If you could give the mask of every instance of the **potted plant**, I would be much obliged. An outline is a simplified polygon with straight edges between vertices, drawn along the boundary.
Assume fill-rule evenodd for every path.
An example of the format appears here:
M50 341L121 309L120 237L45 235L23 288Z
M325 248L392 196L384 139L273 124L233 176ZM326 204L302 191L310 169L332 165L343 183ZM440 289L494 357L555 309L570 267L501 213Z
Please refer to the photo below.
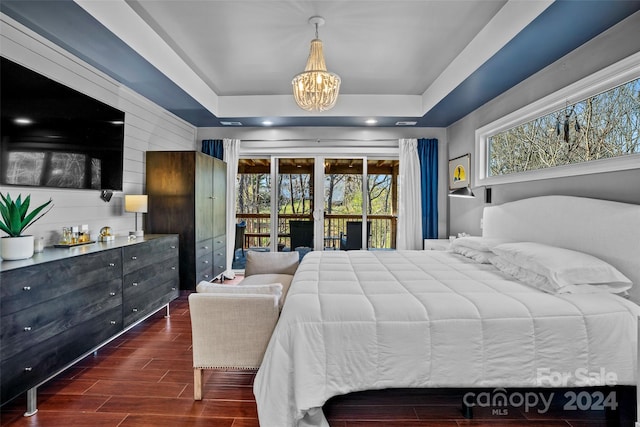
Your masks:
M30 258L34 252L34 245L33 236L29 235L22 235L23 231L39 219L49 211L51 207L43 212L44 209L52 203L52 199L34 209L29 214L30 200L30 194L24 199L19 195L15 201L11 197L7 192L6 196L0 192L0 216L0 229L9 235L1 238L1 250L0 254L4 260L14 260Z

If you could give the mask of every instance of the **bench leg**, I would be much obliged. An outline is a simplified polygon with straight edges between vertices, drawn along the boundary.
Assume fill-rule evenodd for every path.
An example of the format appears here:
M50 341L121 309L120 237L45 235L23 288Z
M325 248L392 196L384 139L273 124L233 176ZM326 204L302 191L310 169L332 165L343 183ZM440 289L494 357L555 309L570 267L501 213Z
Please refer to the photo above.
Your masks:
M194 368L194 400L202 400L202 369L196 368Z

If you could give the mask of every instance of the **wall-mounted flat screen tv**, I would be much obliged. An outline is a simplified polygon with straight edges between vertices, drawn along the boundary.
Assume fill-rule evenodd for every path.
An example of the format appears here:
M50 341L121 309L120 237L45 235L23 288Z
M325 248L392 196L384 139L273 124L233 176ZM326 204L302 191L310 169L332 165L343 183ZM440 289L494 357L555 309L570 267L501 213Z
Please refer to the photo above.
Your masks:
M119 110L2 57L0 67L0 105L1 117L0 140L0 184L5 185L51 187L84 189L101 189L122 190L124 130L125 113Z

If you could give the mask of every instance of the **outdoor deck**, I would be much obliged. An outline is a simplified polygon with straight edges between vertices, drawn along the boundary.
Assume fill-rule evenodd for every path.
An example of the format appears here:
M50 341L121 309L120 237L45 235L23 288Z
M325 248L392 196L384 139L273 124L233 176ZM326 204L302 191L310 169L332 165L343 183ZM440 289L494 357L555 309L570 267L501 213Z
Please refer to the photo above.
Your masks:
M270 214L237 213L236 217L238 222L245 221L246 225L244 241L244 248L268 248L270 244L270 231L271 223ZM371 234L369 244L370 248L387 249L396 248L396 227L397 217L390 215L367 215L367 220L371 222ZM340 237L346 235L346 223L352 221L362 221L362 216L358 214L345 215L325 214L324 235L324 246L339 249ZM283 214L278 216L278 243L280 248L290 247L290 237L289 220L313 220L312 215Z

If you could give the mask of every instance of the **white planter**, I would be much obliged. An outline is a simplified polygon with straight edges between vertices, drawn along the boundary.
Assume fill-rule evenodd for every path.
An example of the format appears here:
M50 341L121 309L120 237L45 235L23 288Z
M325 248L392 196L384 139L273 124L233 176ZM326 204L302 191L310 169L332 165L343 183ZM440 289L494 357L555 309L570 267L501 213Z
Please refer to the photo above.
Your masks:
M0 256L5 260L18 260L31 258L34 253L34 237L30 235L29 236L11 237L2 237L0 243Z

